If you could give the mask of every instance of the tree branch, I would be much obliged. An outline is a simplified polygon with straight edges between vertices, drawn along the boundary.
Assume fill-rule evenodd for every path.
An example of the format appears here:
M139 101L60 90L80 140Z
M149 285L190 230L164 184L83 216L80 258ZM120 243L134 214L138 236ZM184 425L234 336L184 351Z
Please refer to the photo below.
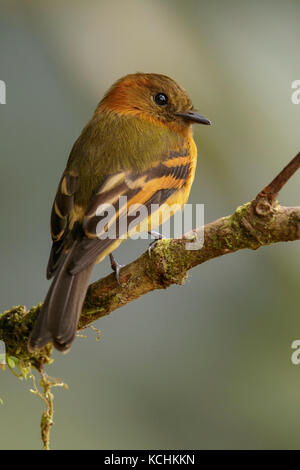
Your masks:
M233 214L209 223L184 235L181 239L159 240L150 257L148 251L121 270L120 275L121 286L116 282L114 273L90 285L87 294L79 323L79 329L83 329L99 318L106 315L153 290L166 288L173 284L183 284L190 269L214 258L246 248L255 250L262 246L280 242L300 240L300 207L285 207L278 204L277 199L278 193L291 177L300 167L300 153L251 201L237 208ZM40 370L41 365L51 361L51 347L49 346L34 354L27 352L27 340L40 307L39 305L28 311L23 306L15 307L0 316L0 338L5 342L8 354L12 355L24 363L29 362ZM204 246L200 249L186 249L187 243L196 247L200 236L204 229Z

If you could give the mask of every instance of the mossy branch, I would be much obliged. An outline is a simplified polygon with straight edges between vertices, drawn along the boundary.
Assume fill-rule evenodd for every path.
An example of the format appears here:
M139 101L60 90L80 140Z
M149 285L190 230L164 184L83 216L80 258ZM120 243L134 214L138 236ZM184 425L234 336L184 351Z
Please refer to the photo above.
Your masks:
M113 273L89 286L80 320L78 330L83 329L99 318L106 315L153 290L166 288L173 284L183 284L188 274L189 270L211 259L244 249L256 250L260 247L280 242L300 240L300 207L285 207L278 204L277 197L280 190L289 179L300 167L300 153L251 201L237 208L233 214L211 222L185 235L180 239L164 239L159 241L149 257L148 250L136 260L123 268L120 273L121 286L117 283ZM0 316L0 339L5 342L7 353L40 370L43 365L51 361L51 346L47 346L37 353L29 353L27 349L27 341L41 304L28 310L22 306L15 307ZM195 248L204 230L204 243L201 249L186 249L188 244Z
M190 269L212 259L247 248L254 250L264 246L280 242L300 240L300 207L285 207L278 204L277 197L280 190L289 179L300 167L300 152L253 200L237 208L233 214L219 219L184 235L181 239L163 240L158 241L150 257L148 251L120 271L121 285L117 284L114 273L90 285L86 297L78 327L80 331L99 318L106 315L153 290L166 288L173 284L183 284ZM50 449L50 432L54 415L52 387L66 387L64 383L56 379L50 379L44 371L44 365L51 363L52 346L48 345L38 352L28 353L27 342L41 305L40 304L28 310L23 306L14 307L0 315L0 340L5 342L7 363L10 369L10 363L17 365L20 371L19 377L30 377L33 382L32 392L43 400L45 407L41 421L41 433L44 449ZM40 384L42 391L38 389L35 377L31 371L33 367L38 370L41 377ZM199 242L203 238L203 246L199 248ZM5 367L0 360L1 369Z

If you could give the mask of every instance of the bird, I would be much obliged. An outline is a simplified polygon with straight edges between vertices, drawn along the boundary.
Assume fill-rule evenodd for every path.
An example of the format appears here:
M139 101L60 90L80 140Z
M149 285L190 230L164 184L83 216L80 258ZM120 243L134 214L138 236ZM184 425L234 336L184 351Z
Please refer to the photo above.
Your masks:
M153 205L157 208L155 222L153 214L149 210L139 222L139 228L146 230L151 222L159 225L171 216L162 208L174 205L183 207L188 198L195 175L197 159L197 150L192 131L192 123L211 125L210 121L196 111L188 94L176 81L163 74L137 72L125 76L114 83L101 100L91 118L72 147L67 164L59 183L52 208L50 224L51 228L52 246L47 267L47 279L53 279L28 341L29 352L36 352L50 342L60 352L68 352L76 335L78 322L94 265L109 256L118 281L121 266L116 262L112 253L129 234L125 219L134 220L130 210L137 205L142 205L148 209ZM106 223L99 232L99 226L104 216L99 207L116 209L106 216ZM117 229L116 237L104 237L112 223ZM122 198L126 198L127 204L118 204Z

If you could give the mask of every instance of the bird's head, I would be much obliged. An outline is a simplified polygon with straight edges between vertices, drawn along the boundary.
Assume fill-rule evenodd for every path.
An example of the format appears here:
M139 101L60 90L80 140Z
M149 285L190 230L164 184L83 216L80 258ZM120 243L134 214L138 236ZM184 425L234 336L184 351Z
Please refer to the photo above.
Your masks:
M145 73L137 73L125 76L116 82L108 91L100 103L96 111L102 111L104 110L116 113L120 115L135 116L167 124L174 124L180 127L187 128L193 123L212 124L209 120L195 111L191 100L185 90L172 79L164 75Z

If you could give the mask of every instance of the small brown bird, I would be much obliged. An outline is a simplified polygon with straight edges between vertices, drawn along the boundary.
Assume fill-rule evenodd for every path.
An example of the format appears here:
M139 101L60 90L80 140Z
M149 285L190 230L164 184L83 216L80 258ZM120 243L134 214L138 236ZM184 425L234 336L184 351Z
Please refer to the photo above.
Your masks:
M125 216L130 216L130 207L143 204L148 210L154 203L158 208L156 213L150 212L139 225L141 229L148 230L149 224L153 230L155 221L164 223L170 212L165 213L164 207L175 204L184 205L188 198L196 169L197 151L192 135L191 123L211 124L209 120L195 112L191 101L185 90L169 77L157 74L136 73L124 77L115 83L105 95L92 117L73 146L67 165L59 184L51 214L51 231L53 243L47 269L47 279L54 278L40 312L29 340L29 351L36 351L51 341L60 351L68 351L75 336L78 322L93 266L109 255L118 278L120 265L115 262L111 254L128 234L128 225L124 224ZM98 209L108 204L117 209L100 234L99 223L103 218ZM117 237L101 237L113 221L117 227ZM127 197L127 205L119 208L120 197Z

